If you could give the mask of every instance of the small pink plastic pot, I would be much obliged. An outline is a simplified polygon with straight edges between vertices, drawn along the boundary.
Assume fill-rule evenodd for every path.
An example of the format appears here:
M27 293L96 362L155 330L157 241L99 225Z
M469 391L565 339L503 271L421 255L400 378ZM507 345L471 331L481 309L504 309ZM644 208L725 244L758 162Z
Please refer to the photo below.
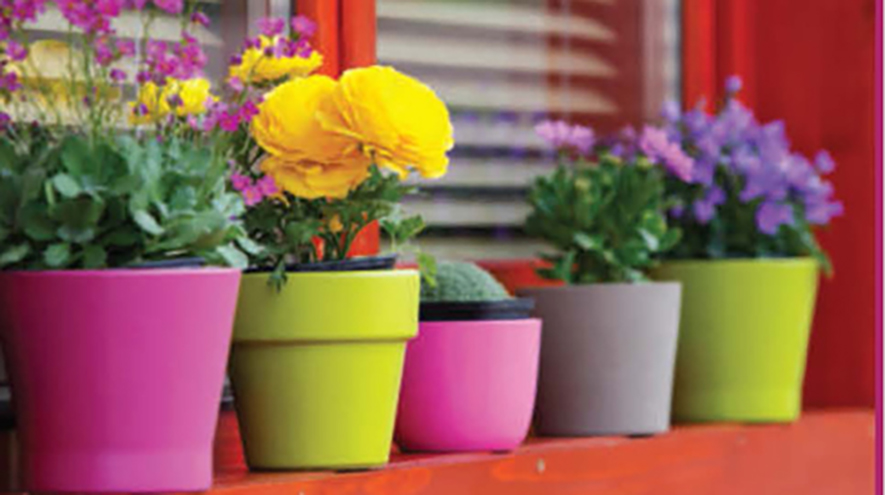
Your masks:
M395 435L397 444L405 451L441 452L508 451L517 448L528 434L535 402L540 347L541 319L515 319L511 320L438 321L420 323L418 337L408 343Z
M22 472L24 489L37 492L144 492L195 491L209 489L212 479L212 449L241 273L235 269L189 269L16 272L0 273L0 332L7 357L22 448Z

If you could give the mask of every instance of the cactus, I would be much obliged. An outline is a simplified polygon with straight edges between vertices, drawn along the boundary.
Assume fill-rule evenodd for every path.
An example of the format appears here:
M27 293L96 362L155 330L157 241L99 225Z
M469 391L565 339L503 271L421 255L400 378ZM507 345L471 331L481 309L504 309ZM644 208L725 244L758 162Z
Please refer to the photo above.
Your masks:
M473 263L457 262L440 262L437 269L436 280L436 286L432 287L428 284L422 282L421 293L421 302L461 302L498 301L512 298L505 288L489 273Z

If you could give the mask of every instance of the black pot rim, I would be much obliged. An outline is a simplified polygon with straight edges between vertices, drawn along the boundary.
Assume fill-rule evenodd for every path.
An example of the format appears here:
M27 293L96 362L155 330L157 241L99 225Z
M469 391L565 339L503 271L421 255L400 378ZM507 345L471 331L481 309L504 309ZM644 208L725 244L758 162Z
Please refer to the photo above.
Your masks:
M350 258L344 260L324 261L320 261L312 263L302 263L286 264L286 273L315 272L338 272L361 271L374 271L391 270L395 267L397 259L397 254L387 254L389 255L370 256ZM273 269L264 267L248 268L244 273L271 273Z
M463 321L486 320L518 320L531 318L535 303L533 298L515 298L495 301L443 302L421 302L420 307L420 321Z

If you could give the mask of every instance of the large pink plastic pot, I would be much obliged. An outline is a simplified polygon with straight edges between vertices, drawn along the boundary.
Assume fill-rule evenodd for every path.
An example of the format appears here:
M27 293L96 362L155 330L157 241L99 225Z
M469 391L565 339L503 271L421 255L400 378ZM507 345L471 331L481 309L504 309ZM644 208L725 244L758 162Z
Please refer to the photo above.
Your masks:
M395 434L397 445L408 451L453 452L476 451L507 451L517 448L529 432L535 399L540 348L541 321L537 319L516 320L440 321L420 323L418 337L408 344Z
M209 489L212 479L212 449L241 273L232 269L158 269L136 270L17 272L0 273L0 332L7 357L21 441L23 485L29 491L130 492L192 491Z

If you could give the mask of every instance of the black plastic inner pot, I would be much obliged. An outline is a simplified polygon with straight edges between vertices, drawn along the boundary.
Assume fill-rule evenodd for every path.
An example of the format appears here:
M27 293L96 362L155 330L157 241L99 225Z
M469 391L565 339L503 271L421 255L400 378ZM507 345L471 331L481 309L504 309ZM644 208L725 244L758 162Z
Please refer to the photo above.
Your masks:
M460 321L483 320L507 320L526 319L531 317L531 313L534 308L534 300L530 298L519 298L497 301L459 302L421 302L420 307L420 321Z
M133 265L129 268L136 269L165 269L188 268L199 268L205 266L205 260L200 257L190 257L186 258L182 258L144 262Z
M322 261L311 263L298 263L286 265L286 272L332 272L355 271L367 271L390 270L394 268L398 257L394 254L390 255L352 258L344 260L328 261ZM251 268L246 271L248 273L269 273L273 269L265 268Z

